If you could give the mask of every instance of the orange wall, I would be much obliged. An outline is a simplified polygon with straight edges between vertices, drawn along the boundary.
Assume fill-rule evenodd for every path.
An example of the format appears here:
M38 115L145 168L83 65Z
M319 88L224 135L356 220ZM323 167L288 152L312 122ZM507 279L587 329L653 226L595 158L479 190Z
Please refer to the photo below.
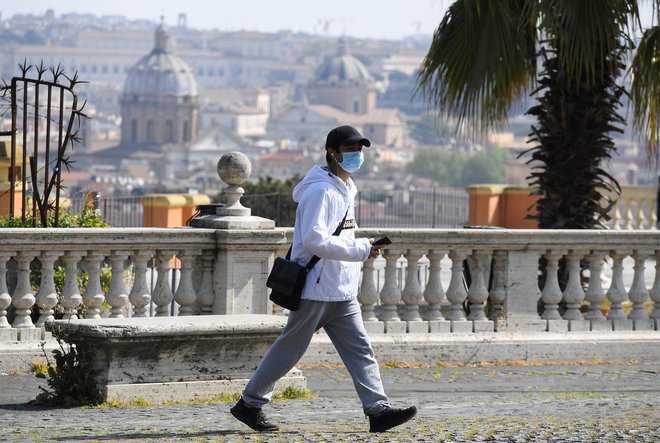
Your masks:
M206 204L210 204L211 200L209 196L200 194L199 195L185 194L150 194L142 196L141 201L144 209L143 216L143 227L178 227L185 226L189 218L194 214L197 205Z
M531 188L491 184L469 186L466 189L469 195L469 205L468 222L470 226L496 226L513 229L533 229L538 228L538 221L526 219L527 215L536 214L535 202L539 200L537 196L530 196Z

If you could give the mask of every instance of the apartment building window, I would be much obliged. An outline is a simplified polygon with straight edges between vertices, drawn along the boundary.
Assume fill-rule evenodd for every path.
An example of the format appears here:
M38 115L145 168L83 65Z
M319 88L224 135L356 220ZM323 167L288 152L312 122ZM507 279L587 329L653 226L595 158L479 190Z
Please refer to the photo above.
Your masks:
M133 142L137 142L137 138L138 124L136 119L132 119L131 122L131 126L130 133L131 135L130 140Z
M166 139L167 142L174 142L174 126L172 120L167 120L169 121L166 121L165 129Z
M147 141L150 142L154 142L155 140L154 122L152 120L148 120L147 123Z

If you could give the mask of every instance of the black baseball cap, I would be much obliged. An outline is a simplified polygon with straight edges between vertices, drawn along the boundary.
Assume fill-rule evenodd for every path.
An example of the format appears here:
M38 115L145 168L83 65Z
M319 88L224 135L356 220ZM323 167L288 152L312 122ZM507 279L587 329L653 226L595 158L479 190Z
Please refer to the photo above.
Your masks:
M351 126L346 125L340 126L330 131L327 136L325 148L338 148L343 145L352 145L356 143L360 143L364 146L368 147L372 144L368 139L362 136L358 130Z

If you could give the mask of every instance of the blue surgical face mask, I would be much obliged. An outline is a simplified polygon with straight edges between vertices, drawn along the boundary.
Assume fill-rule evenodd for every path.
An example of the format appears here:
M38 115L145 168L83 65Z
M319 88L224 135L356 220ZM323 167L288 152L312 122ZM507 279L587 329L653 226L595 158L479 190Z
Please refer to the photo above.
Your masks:
M360 169L364 161L364 156L362 152L357 151L353 152L343 152L343 161L337 164L345 171L352 174L353 173Z

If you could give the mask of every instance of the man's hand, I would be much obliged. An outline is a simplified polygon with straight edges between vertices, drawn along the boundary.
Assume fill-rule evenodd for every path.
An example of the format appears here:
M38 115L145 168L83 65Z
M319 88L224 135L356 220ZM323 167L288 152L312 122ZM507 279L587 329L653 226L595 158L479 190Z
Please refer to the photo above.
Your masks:
M371 259L377 258L380 254L380 247L382 246L375 246L373 245L374 241L374 238L370 238L369 241L371 245L371 250L368 258Z

